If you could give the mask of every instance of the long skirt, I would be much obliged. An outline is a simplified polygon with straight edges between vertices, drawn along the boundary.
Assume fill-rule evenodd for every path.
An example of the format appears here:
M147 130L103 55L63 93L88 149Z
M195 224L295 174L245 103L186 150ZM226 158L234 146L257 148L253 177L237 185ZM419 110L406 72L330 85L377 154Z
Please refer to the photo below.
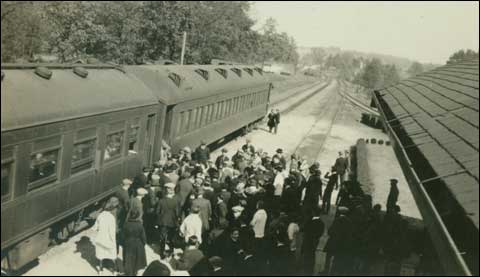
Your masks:
M127 276L135 276L137 272L141 269L145 268L147 264L145 247L140 240L129 240L125 242L124 255L124 260L125 272Z

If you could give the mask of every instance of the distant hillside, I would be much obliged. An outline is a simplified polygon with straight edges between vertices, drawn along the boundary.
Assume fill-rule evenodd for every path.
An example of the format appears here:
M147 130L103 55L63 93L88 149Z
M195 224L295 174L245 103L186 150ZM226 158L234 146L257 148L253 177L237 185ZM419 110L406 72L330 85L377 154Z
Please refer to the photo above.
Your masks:
M298 52L300 56L300 60L303 65L311 65L315 64L309 56L312 52L312 49L320 50L326 56L334 56L338 54L346 54L351 55L355 58L359 58L368 59L376 58L381 59L382 63L389 64L393 64L397 66L401 70L406 70L414 61L407 58L393 56L389 55L374 53L368 53L352 50L343 50L339 47L298 47Z

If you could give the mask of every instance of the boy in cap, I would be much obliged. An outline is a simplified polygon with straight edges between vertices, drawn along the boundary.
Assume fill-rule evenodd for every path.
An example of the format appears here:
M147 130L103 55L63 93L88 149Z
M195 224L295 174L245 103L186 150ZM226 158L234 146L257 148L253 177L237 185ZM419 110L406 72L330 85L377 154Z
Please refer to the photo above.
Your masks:
M227 156L228 150L225 148L224 147L221 151L221 155L218 156L215 162L215 165L219 171L220 170L223 168L225 162L229 160L229 157Z
M210 158L210 151L208 147L207 146L206 142L202 140L199 147L195 150L195 160L202 164L206 167L207 166L207 162Z

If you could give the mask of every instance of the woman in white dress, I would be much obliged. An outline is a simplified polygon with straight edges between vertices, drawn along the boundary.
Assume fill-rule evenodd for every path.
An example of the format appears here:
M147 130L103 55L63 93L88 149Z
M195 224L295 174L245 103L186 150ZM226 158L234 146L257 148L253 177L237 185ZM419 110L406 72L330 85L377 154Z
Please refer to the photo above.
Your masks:
M116 219L114 215L117 201L112 198L106 203L104 210L99 215L93 228L94 231L96 231L96 235L94 240L95 244L96 256L99 261L99 273L103 273L103 266L105 260L111 260L114 265L114 273L118 271L118 268L116 264L117 254L116 229Z

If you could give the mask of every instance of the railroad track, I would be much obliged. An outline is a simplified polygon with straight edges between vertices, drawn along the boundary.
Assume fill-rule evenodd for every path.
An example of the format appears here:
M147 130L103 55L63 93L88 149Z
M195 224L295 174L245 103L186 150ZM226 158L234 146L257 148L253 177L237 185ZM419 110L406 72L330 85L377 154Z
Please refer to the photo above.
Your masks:
M281 114L286 114L297 108L297 107L301 105L317 93L323 90L331 84L331 80L328 81L328 82L319 88L305 95L296 101L292 104L285 108L280 110ZM281 99L280 99L270 104L272 105L269 106L276 106L283 103L287 101L291 97L286 97ZM305 91L309 90L320 84L315 84L311 86L304 90Z
M337 99L341 96L335 92L330 96L327 101L323 106L319 113L315 115L317 119L310 127L306 134L302 138L296 146L293 152L298 154L301 156L307 156L308 160L316 160L318 156L322 153L326 142L340 113L344 104L343 98ZM331 120L328 121L326 128L322 128L323 132L317 133L315 132L320 123L324 122L326 117L331 117ZM313 143L309 143L309 140L313 140ZM336 103L340 100L340 104Z

